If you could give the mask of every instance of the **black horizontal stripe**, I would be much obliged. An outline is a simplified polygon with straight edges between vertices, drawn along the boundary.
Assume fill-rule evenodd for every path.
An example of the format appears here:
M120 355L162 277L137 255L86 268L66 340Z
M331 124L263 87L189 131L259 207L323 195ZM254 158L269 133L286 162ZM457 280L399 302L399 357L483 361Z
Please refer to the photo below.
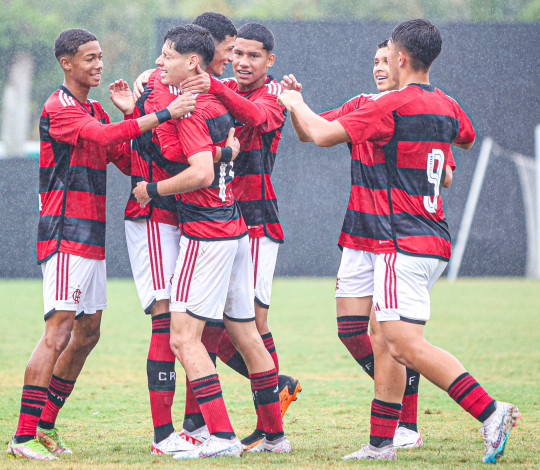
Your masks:
M232 205L216 207L208 207L193 205L195 204L183 203L180 199L177 201L178 205L178 211L181 222L185 223L207 221L211 222L216 221L223 221L236 220L241 217L240 209L236 201Z
M426 176L426 168L421 169L407 168L397 168L397 173L399 174L400 184L400 188L409 194L415 196L434 196L434 184L429 182ZM442 169L439 187L440 190L444 181L446 172Z
M64 240L94 246L105 247L105 222L92 220L58 216L42 216L39 221L38 228L38 241L46 241L60 238ZM63 227L61 235L60 232L60 227Z
M241 212L247 225L256 225L268 223L279 223L277 200L275 199L268 199L264 200L244 201L238 201Z
M70 191L77 191L91 193L102 196L106 195L106 169L94 169L83 166L71 165L69 172L69 177L68 186Z
M206 122L208 127L210 137L214 143L218 143L226 139L228 135L229 130L234 126L234 118L228 112L222 115L209 118L206 118Z
M434 221L421 215L415 215L403 212L404 213L394 214L394 222L396 237L401 238L411 236L433 236L440 237L447 241L451 241L451 239L446 219Z
M380 239L384 240L392 238L390 215L377 215L353 210L348 208L347 210L342 228L342 232L351 235L376 240Z
M377 164L373 166L364 164L358 160L351 160L351 178L352 184L368 188L373 190L378 189L387 189L387 178L384 164Z
M394 112L395 126L395 138L400 141L407 141L420 142L427 141L451 143L457 135L459 128L459 123L454 117L443 115L429 114L407 115L399 115Z

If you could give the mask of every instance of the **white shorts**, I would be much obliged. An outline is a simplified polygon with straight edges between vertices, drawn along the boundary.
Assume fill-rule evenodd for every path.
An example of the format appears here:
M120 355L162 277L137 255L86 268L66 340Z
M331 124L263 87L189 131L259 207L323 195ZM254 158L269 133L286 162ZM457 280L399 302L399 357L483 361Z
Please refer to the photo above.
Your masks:
M376 255L374 253L346 247L343 247L341 261L337 276L335 297L357 298L361 297L372 296L374 289L374 272Z
M92 314L107 307L106 280L106 261L93 259L71 254L67 254L59 252L42 264L43 282L44 315L46 320L54 311L76 311L76 318L83 314Z
M430 297L429 292L446 267L447 262L432 258L411 256L400 253L376 254L375 271L375 287L373 301L377 321L388 321L401 320L424 325L430 317Z
M156 301L170 298L171 282L179 252L180 232L180 227L144 219L135 221L125 220L125 229L128 252L133 276L140 301L145 313L149 314L152 307Z
M255 300L261 307L268 309L271 297L273 279L279 248L279 243L275 242L267 237L260 237L258 238L250 238L250 243L254 274Z
M181 238L179 255L172 283L170 306L171 312L186 312L194 317L209 321L223 320L223 316L236 321L251 321L255 319L254 308L253 270L251 260L248 235L239 239L231 240L201 241L193 240L186 237Z

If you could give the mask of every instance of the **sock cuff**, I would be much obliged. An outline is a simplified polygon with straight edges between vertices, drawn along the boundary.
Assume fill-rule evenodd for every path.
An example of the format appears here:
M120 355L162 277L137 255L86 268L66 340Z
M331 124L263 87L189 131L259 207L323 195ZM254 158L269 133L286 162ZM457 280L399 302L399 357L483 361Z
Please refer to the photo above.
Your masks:
M151 318L152 326L152 333L170 333L170 324L171 316L170 311L162 314L157 315Z
M251 383L252 389L257 390L262 389L278 385L278 377L277 372L275 368L264 372L262 372L251 374L249 376Z
M343 316L337 317L338 331L338 337L347 337L359 335L367 333L367 330L369 322L369 316Z

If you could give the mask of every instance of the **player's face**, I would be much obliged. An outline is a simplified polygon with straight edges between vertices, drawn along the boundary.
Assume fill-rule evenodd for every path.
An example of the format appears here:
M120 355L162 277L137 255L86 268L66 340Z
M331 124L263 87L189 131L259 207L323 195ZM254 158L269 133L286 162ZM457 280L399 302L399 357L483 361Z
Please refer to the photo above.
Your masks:
M171 85L178 86L182 81L188 77L189 64L191 55L187 54L181 54L174 49L174 45L167 41L163 46L161 55L157 58L155 63L160 67L161 73L162 83L166 85Z
M383 47L378 49L374 58L374 62L373 73L375 81L377 87L379 92L382 92L390 90L394 90L398 88L398 83L394 80L390 73L388 62L388 47Z
M80 86L85 87L97 87L100 83L103 65L102 58L102 52L98 41L90 41L80 46L77 53L72 58L62 58L63 62L63 67L69 71L71 80L73 80Z
M215 44L215 50L213 59L209 66L207 67L206 72L215 76L216 77L221 77L227 65L232 62L233 58L232 54L235 43L236 37L234 36L226 36L222 42Z
M268 68L274 64L275 59L275 55L267 52L263 47L263 44L259 41L242 38L238 38L235 45L234 51L233 68L238 84L239 89L243 91L257 88L263 85L267 76Z

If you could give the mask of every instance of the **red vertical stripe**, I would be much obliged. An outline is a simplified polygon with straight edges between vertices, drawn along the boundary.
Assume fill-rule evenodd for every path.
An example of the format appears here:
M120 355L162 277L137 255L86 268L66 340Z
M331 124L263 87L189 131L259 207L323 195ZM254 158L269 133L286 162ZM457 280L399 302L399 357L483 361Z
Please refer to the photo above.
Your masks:
M149 256L151 268L152 275L153 285L154 290L156 290L155 275L154 267L152 257L152 248L150 232L151 230L151 222L147 219L146 218L147 230L147 235L149 252Z
M66 257L65 276L65 291L64 300L67 300L68 295L68 291L69 271L69 254L67 254Z
M58 253L57 256L57 260L56 279L56 300L58 300L59 288L59 284L60 266L60 253Z
M394 253L393 256L392 266L393 284L393 292L394 308L398 309L397 296L397 278L395 269L395 265L397 258L397 253Z
M256 287L257 281L258 260L259 250L259 244L260 238L255 238L251 240L252 244L252 258L254 265L254 287Z
M180 286L182 282L182 280L184 276L185 269L188 262L188 257L189 259L190 252L192 245L192 240L190 239L188 240L188 244L184 258L184 262L179 276L177 289L176 300L177 301L179 301L180 291ZM183 289L182 292L183 294Z
M157 286L161 289L165 289L165 281L163 267L162 256L161 245L160 236L159 225L156 221L155 223L154 221L157 235L157 240L158 252L157 256L159 272L160 276L160 282Z
M191 264L191 271L189 274L188 282L184 301L187 301L188 299L190 285L192 278L197 258L199 245L199 241L195 241L195 245L193 261Z

